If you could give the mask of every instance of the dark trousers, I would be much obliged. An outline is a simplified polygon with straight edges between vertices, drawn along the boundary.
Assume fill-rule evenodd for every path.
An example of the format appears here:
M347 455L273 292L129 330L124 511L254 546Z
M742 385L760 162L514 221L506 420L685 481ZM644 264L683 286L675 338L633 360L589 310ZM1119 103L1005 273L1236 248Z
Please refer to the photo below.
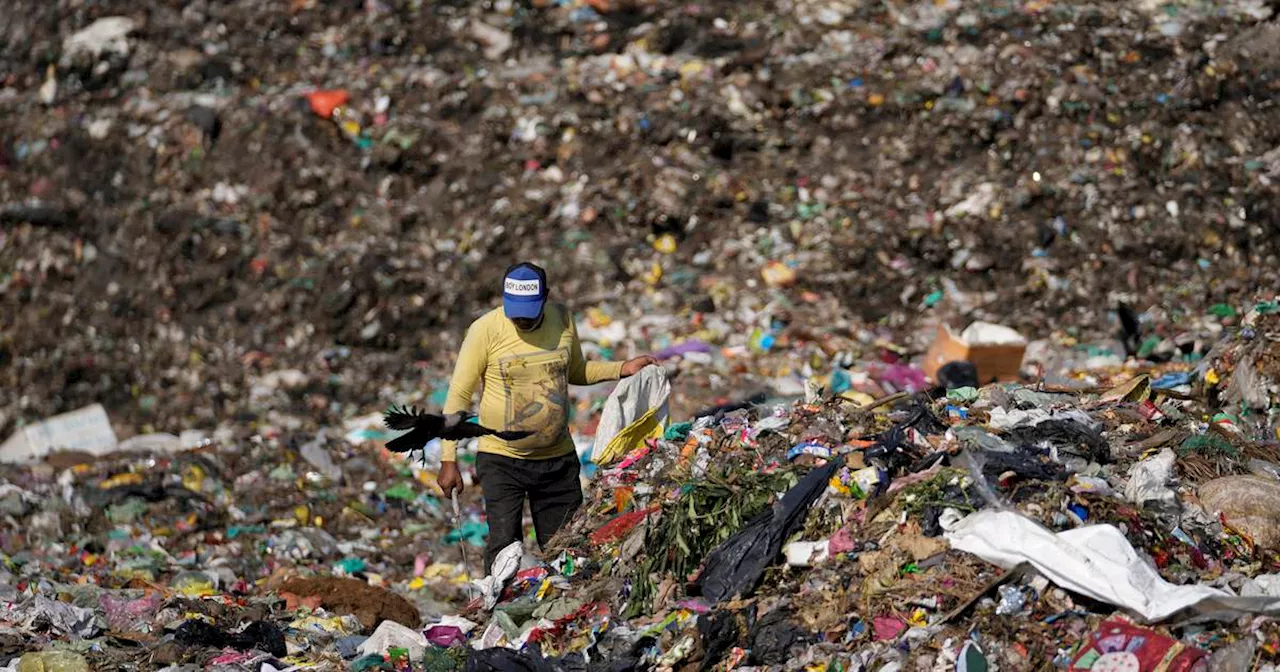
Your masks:
M513 542L522 540L524 501L528 499L538 544L542 548L562 526L569 521L583 501L579 475L581 466L576 453L545 460L527 460L481 452L476 457L476 471L483 493L489 530L484 560L484 571L488 573L498 552Z

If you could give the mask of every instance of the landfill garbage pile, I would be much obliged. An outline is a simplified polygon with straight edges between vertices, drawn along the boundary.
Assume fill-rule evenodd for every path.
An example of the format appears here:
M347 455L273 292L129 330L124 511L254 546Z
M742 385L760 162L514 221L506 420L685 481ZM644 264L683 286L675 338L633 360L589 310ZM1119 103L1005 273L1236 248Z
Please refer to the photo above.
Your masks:
M466 568L458 562L459 544L479 544L485 528L474 513L461 527L430 492L430 479L410 464L376 448L300 435L259 436L243 443L219 440L195 449L141 447L98 457L64 451L30 467L0 464L0 661L21 670L132 669L287 669L280 659L301 657L317 664L337 665L380 628L414 628L457 610L449 603L465 600Z
M1277 669L1280 596L1280 324L1276 288L1280 130L1273 110L1280 54L1273 2L970 3L815 0L686 4L624 0L315 3L310 0L75 5L12 0L0 31L0 440L0 629L2 670L635 669ZM590 477L587 505L544 555L513 548L500 572L479 579L486 525L473 487L459 516L431 493L438 443L404 459L388 454L378 412L393 403L438 407L465 322L496 303L500 271L519 258L546 264L592 358L654 351L674 377L661 413L624 414L597 389L574 392L574 431ZM916 366L936 327L972 323L950 346L978 352L985 321L1028 335L1001 369Z
M1167 323L1200 320L1212 304L1240 305L1255 288L1276 286L1278 129L1274 107L1280 36L1267 2L962 3L813 0L687 4L630 0L424 3L418 0L151 3L123 8L16 0L7 4L0 49L0 297L6 319L0 349L0 431L98 401L123 428L206 429L225 419L276 424L262 412L267 396L277 412L336 423L366 405L439 376L466 320L494 302L500 269L514 259L554 260L556 294L583 309L605 302L628 328L602 348L640 347L674 330L706 331L715 345L739 346L783 304L816 305L811 330L883 325L902 340L920 320L953 313L1040 333L1056 328L1079 338L1111 331L1102 298L1123 298ZM691 314L716 316L718 324L690 326Z
M801 403L722 406L670 425L657 437L636 436L624 452L600 463L585 507L540 559L530 557L501 577L500 599L470 605L478 626L473 657L523 661L515 669L1096 670L1280 670L1279 517L1280 478L1280 396L1250 408L1248 400L1222 403L1216 388L1234 389L1243 375L1263 394L1278 380L1274 372L1242 368L1280 354L1279 307L1270 303L1252 311L1218 350L1239 353L1233 370L1225 353L1211 367L1185 362L1089 373L1102 384L1085 391L1007 384L901 393L864 404L851 392L818 391Z
M431 475L369 441L285 432L251 437L215 436L198 443L126 440L110 455L57 452L35 464L0 466L0 663L13 670L371 670L923 669L1280 670L1280 459L1280 396L1276 396L1280 304L1255 305L1207 356L1080 370L1073 378L1089 387L999 384L885 393L903 371L886 373L880 360L849 361L843 375L814 376L803 400L736 400L684 416L665 413L665 370L654 366L625 383L663 413L628 414L613 432L611 396L591 453L595 468L584 507L542 554L509 547L482 581L474 564L487 530L471 487L465 516L455 520L428 487Z

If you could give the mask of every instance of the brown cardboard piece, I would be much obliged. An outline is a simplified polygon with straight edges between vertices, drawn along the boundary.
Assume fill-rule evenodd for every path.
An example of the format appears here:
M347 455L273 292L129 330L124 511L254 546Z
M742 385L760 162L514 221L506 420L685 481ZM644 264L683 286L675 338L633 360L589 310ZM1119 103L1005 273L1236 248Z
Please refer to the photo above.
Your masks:
M940 324L936 338L926 355L922 367L926 375L935 380L939 369L946 364L955 361L969 361L976 367L980 384L987 384L993 380L1003 382L1017 380L1026 347L1025 337L1018 343L1007 342L997 343L969 343L962 334L956 334L947 324Z

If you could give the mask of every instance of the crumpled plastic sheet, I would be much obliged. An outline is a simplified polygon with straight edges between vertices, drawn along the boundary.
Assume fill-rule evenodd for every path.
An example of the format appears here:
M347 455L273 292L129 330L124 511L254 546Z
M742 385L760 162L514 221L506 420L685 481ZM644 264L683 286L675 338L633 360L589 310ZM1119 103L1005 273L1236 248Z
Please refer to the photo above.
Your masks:
M1191 610L1201 614L1238 613L1280 614L1280 597L1239 597L1205 585L1175 585L1167 582L1138 555L1120 530L1111 525L1091 525L1054 533L1019 513L986 509L960 519L958 511L950 510L944 520L945 536L954 549L971 553L988 562L1009 570L1026 561L1057 586L1130 611L1148 622L1162 621L1184 610Z
M92 610L78 607L37 594L24 606L16 606L15 610L23 615L21 622L22 628L35 629L43 625L51 628L61 634L89 638L101 630L95 619L95 615Z
M1034 425L1051 420L1072 420L1092 429L1098 429L1099 423L1087 414L1079 410L1051 411L1040 409L1023 410L1017 409L1010 411L1000 406L991 410L989 414L988 428L998 431L1004 431L1025 425Z
M356 648L360 654L365 655L385 654L390 648L401 648L407 650L411 659L418 659L425 653L429 640L420 632L391 620L384 620L366 641Z
M496 606L506 582L512 578L520 568L520 563L523 556L523 547L522 542L516 541L501 549L495 557L492 566L490 574L474 582L482 597L484 611L490 611Z
M1156 455L1136 463L1129 470L1129 480L1125 486L1125 499L1141 506L1154 506L1163 511L1178 511L1180 507L1175 493L1169 484L1175 482L1174 468L1177 456L1172 450L1166 448Z

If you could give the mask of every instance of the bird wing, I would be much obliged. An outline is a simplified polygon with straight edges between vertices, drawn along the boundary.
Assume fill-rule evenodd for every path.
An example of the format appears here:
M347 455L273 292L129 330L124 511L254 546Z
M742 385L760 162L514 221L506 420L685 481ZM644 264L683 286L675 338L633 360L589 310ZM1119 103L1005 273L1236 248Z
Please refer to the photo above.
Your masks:
M420 449L424 447L431 437L425 435L423 431L416 429L385 443L388 451L399 453L405 453Z
M408 407L397 407L393 405L384 413L384 423L389 429L398 430L406 430L411 429L420 424L422 420L430 418L432 416L421 411L416 406Z

